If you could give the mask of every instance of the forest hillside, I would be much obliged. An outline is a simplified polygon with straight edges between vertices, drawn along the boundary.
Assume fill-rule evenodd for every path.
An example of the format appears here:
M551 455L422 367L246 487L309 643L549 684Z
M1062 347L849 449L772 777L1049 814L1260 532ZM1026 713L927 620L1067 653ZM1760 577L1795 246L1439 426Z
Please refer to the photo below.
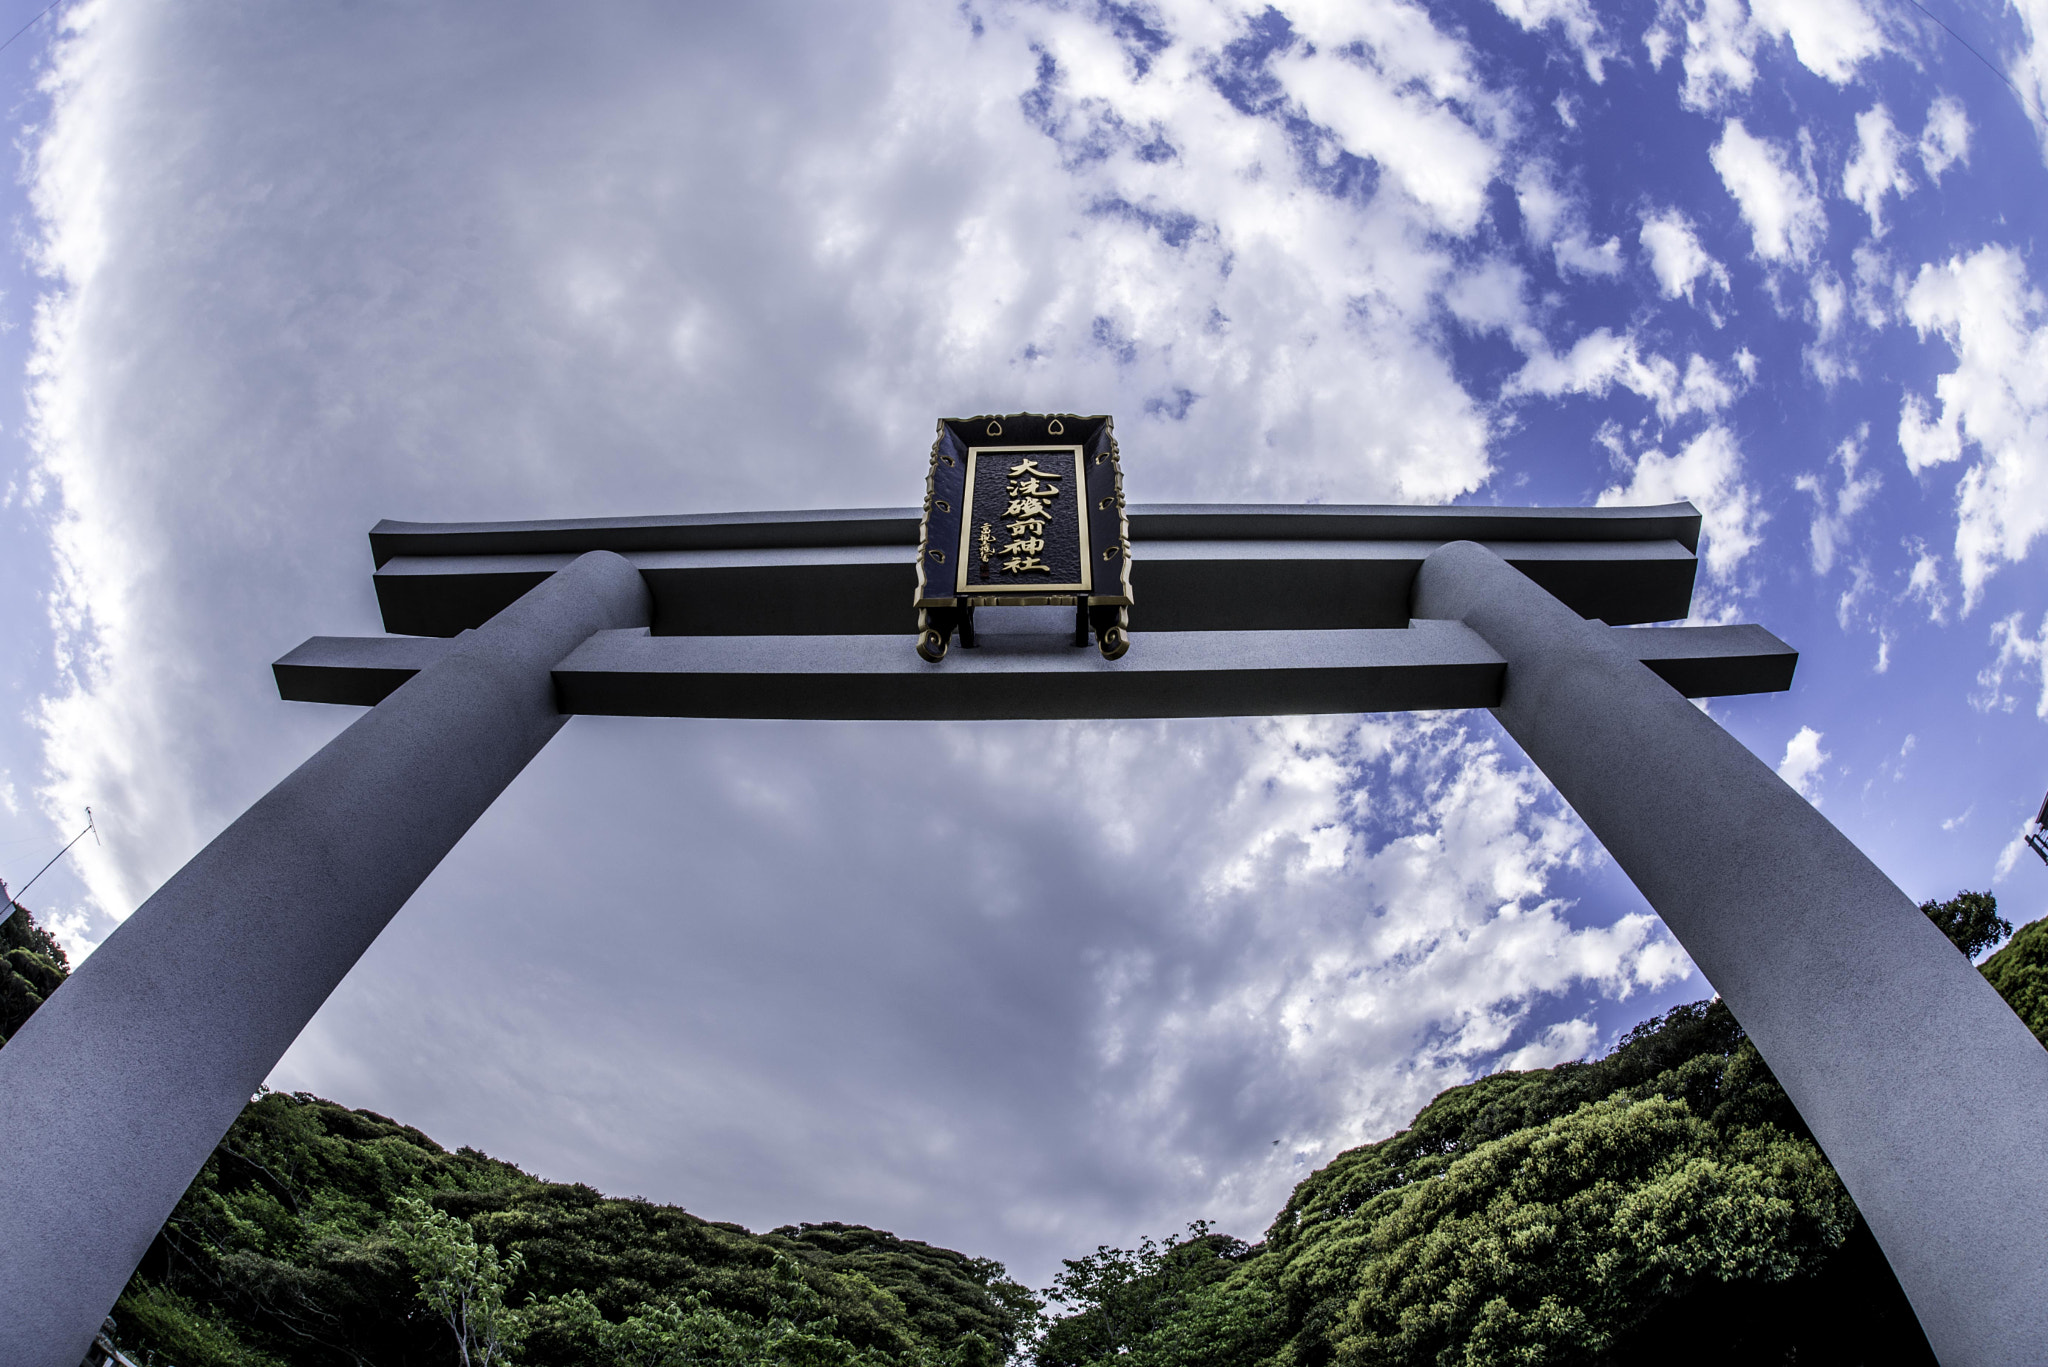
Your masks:
M1282 1367L1688 1362L1859 1364L1932 1362L1911 1312L1848 1195L1727 1008L1708 999L1636 1026L1605 1058L1487 1077L1439 1095L1400 1134L1350 1150L1304 1180L1256 1245L1195 1222L1185 1234L1073 1258L1042 1301L993 1262L854 1225L804 1223L759 1234L652 1203L541 1180L469 1148L450 1152L403 1123L305 1095L262 1094L249 1105L176 1209L116 1308L116 1341L144 1367L395 1367L524 1363L542 1367L754 1367L987 1367L1011 1359L1049 1367ZM69 970L59 945L19 909L0 928L0 1037L13 1034ZM2048 1042L2048 920L2022 927L1981 969L2037 1036ZM1922 909L1971 955L2010 934L1989 895L1969 893Z
M1901 1364L1934 1362L1903 1294L1843 1187L1760 1056L1717 998L1681 1006L1634 1029L1604 1059L1486 1077L1438 1096L1400 1134L1347 1151L1302 1182L1256 1246L1192 1225L1185 1236L1070 1260L1049 1295L1057 1313L1035 1349L1037 1367L1189 1367L1572 1364ZM2013 936L1981 969L2037 1037L2048 1044L2048 919L2011 932L1988 894L1966 893L1921 908L1967 956Z

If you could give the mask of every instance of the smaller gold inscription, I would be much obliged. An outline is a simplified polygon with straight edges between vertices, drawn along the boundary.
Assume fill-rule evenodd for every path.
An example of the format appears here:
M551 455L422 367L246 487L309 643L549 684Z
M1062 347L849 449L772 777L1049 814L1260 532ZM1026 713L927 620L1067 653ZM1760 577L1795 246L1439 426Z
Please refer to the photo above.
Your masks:
M990 560L992 552L992 529L991 524L984 522L979 535L980 560L984 565Z

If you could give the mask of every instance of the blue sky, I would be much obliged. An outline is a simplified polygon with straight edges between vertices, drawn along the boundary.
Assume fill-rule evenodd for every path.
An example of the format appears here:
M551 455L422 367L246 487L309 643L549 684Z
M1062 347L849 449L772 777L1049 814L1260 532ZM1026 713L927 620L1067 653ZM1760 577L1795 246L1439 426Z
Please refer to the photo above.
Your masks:
M913 503L934 417L1023 407L1115 414L1132 498L1578 504L1693 499L1708 522L1696 617L1761 622L1803 651L1792 692L1710 707L1918 898L1989 887L2015 922L2048 912L2048 875L2017 840L2048 782L2048 338L2041 7L1931 4L1983 59L1913 6L1849 0L1285 4L779 3L748 7L429 5L171 7L95 0L60 10L0 56L23 161L10 201L0 396L8 707L0 719L0 874L19 882L94 809L102 829L28 899L82 952L349 716L275 700L267 664L306 636L376 631L365 532L374 521ZM1443 1085L1597 1050L1635 1020L1709 991L1636 894L1487 716L887 728L579 719L514 786L344 984L272 1080L384 1111L543 1172L750 1223L851 1219L999 1257L1040 1280L1062 1254L1207 1217L1253 1237L1303 1172L1398 1125ZM1013 836L977 845L940 896L900 831L920 783L975 784L1028 749L1041 776Z

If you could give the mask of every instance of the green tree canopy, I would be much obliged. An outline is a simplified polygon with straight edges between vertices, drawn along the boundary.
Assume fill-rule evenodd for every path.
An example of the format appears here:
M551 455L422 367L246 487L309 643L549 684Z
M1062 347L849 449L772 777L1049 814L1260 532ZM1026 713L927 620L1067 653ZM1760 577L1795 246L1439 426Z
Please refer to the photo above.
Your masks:
M1534 1367L1539 1364L1931 1363L1913 1316L1867 1228L1761 1057L1721 1001L1684 1004L1629 1031L1605 1058L1482 1078L1437 1096L1402 1133L1345 1152L1303 1181L1255 1246L1195 1221L1184 1234L1069 1259L1046 1294L1060 1312L1033 1335L1042 1303L996 1263L851 1224L800 1224L760 1234L645 1201L607 1198L585 1186L547 1183L468 1148L449 1153L413 1127L306 1095L262 1094L244 1111L177 1207L116 1309L125 1343L183 1367L438 1367L509 1362L544 1367L993 1367L1020 1354L1042 1367ZM12 1034L69 972L61 947L23 911L0 924L0 1022ZM1981 969L2034 1034L2048 1044L2048 920L2023 926ZM1990 894L1967 893L1922 908L1966 955L2010 934Z
M13 1036L69 972L69 962L62 947L46 929L38 925L26 908L9 903L4 918L0 918L0 1044Z
M1964 891L1945 901L1929 901L1921 904L1920 909L1966 956L1972 958L2012 934L2013 926L1998 915L1995 897L1989 893Z

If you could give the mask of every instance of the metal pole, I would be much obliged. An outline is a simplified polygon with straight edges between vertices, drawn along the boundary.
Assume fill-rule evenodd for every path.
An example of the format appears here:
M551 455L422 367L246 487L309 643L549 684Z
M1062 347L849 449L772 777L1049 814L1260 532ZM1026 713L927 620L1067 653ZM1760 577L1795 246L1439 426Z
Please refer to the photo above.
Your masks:
M75 1367L163 1221L264 1077L376 936L472 824L567 720L556 708L550 668L597 630L647 624L651 602L639 574L623 557L599 551L584 555L460 641L448 657L421 672L279 783L158 890L72 974L0 1053L0 1363L13 1367Z
M1871 861L1757 757L1589 623L1483 547L1458 541L1431 553L1415 581L1414 616L1465 621L1508 661L1503 699L1493 714L1548 776L1643 893L1744 1026L1835 1166L1895 1271L1938 1358L1949 1367L2032 1367L2048 1355L2048 1054L1964 957Z

